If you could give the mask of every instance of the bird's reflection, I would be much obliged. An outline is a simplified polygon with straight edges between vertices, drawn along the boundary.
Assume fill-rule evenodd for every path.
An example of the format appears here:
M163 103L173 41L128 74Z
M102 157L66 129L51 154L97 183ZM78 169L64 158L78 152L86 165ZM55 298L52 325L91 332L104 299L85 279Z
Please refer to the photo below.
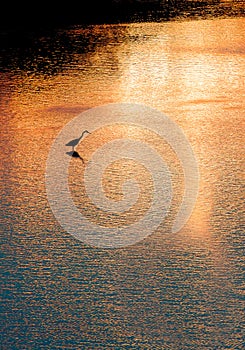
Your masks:
M72 157L80 159L83 163L84 164L85 163L83 158L81 157L77 151L69 151L71 152L66 152L66 154Z

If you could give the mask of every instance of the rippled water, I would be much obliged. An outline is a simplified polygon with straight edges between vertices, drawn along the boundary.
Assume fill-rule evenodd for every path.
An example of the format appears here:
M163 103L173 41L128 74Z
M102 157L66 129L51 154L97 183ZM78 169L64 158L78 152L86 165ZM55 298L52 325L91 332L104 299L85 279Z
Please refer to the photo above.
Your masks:
M245 22L243 18L161 23L140 23L116 25L98 25L58 30L36 38L31 47L5 49L5 68L1 76L1 182L4 273L3 278L3 349L243 349L244 331L244 176L243 154L244 122ZM175 234L168 234L164 222L154 233L135 245L119 249L103 249L87 246L62 229L52 213L46 194L45 183L46 162L52 144L61 129L73 118L89 108L116 102L140 103L155 108L164 113L180 126L189 140L199 164L200 179L198 199L190 219L181 231ZM78 169L79 159L72 159L70 165L70 185L75 203L83 209L83 203L80 199L81 179ZM112 197L118 196L118 178L126 164L115 164L114 168L105 174L105 186ZM142 183L151 189L150 178L145 177L140 168ZM102 132L97 140L89 138L94 146L103 141ZM78 151L86 158L88 153L82 143ZM137 136L147 140L147 133ZM150 197L146 194L146 208ZM133 165L128 165L129 176Z

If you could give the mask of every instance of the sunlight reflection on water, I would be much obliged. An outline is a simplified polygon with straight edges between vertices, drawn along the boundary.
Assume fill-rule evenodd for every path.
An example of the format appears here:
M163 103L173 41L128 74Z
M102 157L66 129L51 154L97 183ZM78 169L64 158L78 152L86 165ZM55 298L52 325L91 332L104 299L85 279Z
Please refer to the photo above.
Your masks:
M242 349L243 287L244 226L243 191L244 175L242 150L244 118L245 23L243 18L234 19L163 23L143 23L78 27L57 32L56 42L44 37L34 45L32 55L13 51L12 67L1 75L2 139L1 173L4 227L3 249L6 269L3 282L6 316L4 322L6 335L3 342L5 348L89 348L200 349L229 348ZM164 222L154 234L135 246L111 251L90 248L66 233L55 220L47 200L44 182L46 160L53 140L66 123L86 109L111 102L143 103L164 112L182 128L193 148L199 163L200 177L200 191L193 215L180 233L173 235L162 235L165 229ZM73 188L75 201L79 195L76 189L80 180L78 176ZM77 160L73 159L70 168L77 167ZM80 152L86 156L81 144Z

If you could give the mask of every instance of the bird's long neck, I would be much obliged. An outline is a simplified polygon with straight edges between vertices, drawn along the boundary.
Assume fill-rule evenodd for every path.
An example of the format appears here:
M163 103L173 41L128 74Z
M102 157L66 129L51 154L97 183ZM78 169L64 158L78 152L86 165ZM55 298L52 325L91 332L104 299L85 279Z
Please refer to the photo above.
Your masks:
M81 135L79 139L80 141L84 135L87 131L84 131Z
M83 132L79 138L79 142L81 140L84 134Z

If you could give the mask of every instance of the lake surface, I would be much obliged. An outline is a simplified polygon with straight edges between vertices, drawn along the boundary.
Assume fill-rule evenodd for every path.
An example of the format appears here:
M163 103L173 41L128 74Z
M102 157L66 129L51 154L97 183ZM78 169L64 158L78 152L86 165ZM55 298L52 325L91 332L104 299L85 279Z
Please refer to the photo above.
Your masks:
M3 297L2 312L3 318L2 349L244 349L244 134L245 68L245 18L230 18L225 19L106 25L79 26L53 31L31 39L31 45L13 46L4 52L4 69L1 75L1 189L2 205ZM200 175L198 197L190 219L179 232L171 235L167 223L163 223L150 235L136 244L118 249L104 249L84 244L63 229L52 213L46 192L45 181L47 159L54 140L67 123L82 112L94 107L120 102L144 104L165 114L183 130L196 156ZM81 183L79 159L71 158L69 170L70 186L74 201L81 210L85 207L80 195ZM124 165L119 164L105 175L105 184L117 200L117 174L124 170ZM96 139L89 135L95 148L104 136L101 132ZM141 183L151 189L150 179L141 175ZM88 152L82 144L78 150L87 160ZM105 225L111 225L114 217L103 218ZM174 206L169 216L177 214ZM114 134L122 133L119 125ZM146 197L146 209L151 196ZM115 183L110 189L111 177ZM139 207L138 215L144 214Z

